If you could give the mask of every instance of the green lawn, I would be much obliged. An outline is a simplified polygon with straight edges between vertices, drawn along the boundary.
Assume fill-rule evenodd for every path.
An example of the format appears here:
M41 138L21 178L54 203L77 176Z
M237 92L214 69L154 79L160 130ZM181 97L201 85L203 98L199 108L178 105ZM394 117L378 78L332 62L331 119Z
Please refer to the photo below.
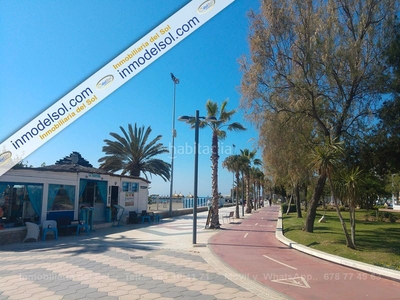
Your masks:
M314 233L308 233L303 231L305 211L303 214L303 219L297 218L295 212L289 215L283 214L283 219L284 235L288 238L303 245L329 253L343 257L375 265L393 269L400 270L400 222L390 222L388 218L389 214L384 215L380 211L381 217L377 219L375 211L360 210L356 212L356 250L346 247L344 234L337 215L336 211L328 210L325 215L326 219L326 223L318 223L318 221L325 211L320 210L315 221L314 229ZM350 225L348 217L349 213L346 211L341 213L345 219L348 231L350 234ZM391 215L400 218L400 213L389 212Z

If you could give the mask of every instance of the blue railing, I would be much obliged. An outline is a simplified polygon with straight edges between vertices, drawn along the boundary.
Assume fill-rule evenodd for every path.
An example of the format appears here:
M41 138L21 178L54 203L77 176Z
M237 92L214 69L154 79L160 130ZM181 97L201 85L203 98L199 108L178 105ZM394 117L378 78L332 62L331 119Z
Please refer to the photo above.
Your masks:
M184 198L182 199L183 203L183 208L193 208L194 198ZM198 197L197 200L197 207L202 207L207 206L207 202L209 198L207 197Z

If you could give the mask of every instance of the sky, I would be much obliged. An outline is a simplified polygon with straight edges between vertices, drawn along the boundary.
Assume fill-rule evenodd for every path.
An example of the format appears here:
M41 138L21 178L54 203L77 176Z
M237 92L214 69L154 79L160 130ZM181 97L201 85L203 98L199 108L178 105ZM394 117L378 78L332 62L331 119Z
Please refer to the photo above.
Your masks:
M220 140L219 179L219 192L228 196L233 184L233 174L222 168L222 162L227 156L240 153L241 149L256 149L258 136L256 130L244 117L243 111L239 109L240 98L239 86L242 76L237 59L249 53L248 37L250 24L247 14L250 9L259 10L259 0L236 0L226 8L160 57L94 107L66 127L42 146L24 159L30 166L39 167L44 163L49 166L74 151L78 152L95 167L99 166L98 159L103 156L104 139L112 139L110 132L121 134L120 126L127 128L129 123L152 128L151 139L162 134L161 142L171 150L173 114L174 84L170 76L171 71L179 80L175 92L175 127L176 128L173 191L184 195L193 194L194 178L194 131L188 124L176 120L183 115L194 116L197 109L202 117L206 115L205 103L209 99L219 104L228 99L228 109L238 109L231 121L243 124L248 129L243 132L228 132L226 139ZM166 1L162 0L141 1L137 0L77 0L61 1L39 0L0 0L0 112L0 144L37 116L189 2L185 0ZM211 196L211 129L205 128L199 132L199 169L198 196ZM152 175L150 194L169 195L170 183ZM166 154L157 157L171 163L171 154Z

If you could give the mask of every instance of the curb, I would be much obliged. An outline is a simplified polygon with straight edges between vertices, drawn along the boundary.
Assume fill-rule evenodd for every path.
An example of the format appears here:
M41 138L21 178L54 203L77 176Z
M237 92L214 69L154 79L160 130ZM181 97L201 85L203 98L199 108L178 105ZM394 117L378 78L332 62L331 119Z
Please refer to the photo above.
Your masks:
M341 265L362 271L369 273L373 275L384 277L391 280L400 281L400 271L393 270L360 262L337 256L320 251L297 243L285 237L283 233L283 225L282 212L280 208L275 235L278 240L289 247L299 251L322 259L328 261Z

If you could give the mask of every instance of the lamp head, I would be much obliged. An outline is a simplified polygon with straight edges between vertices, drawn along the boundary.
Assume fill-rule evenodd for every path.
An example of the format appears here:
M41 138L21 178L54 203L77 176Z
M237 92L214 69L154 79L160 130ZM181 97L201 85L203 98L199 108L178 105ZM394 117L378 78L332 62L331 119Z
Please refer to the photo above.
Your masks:
M179 118L178 116L178 121L182 121L188 123L193 122L195 119L195 117L189 116L180 116ZM199 119L206 120L204 121L209 122L214 123L218 121L216 118L217 117L210 116L212 117L199 117Z
M178 117L178 119L179 121L188 122L192 119L193 119L193 117L185 116L182 116Z

